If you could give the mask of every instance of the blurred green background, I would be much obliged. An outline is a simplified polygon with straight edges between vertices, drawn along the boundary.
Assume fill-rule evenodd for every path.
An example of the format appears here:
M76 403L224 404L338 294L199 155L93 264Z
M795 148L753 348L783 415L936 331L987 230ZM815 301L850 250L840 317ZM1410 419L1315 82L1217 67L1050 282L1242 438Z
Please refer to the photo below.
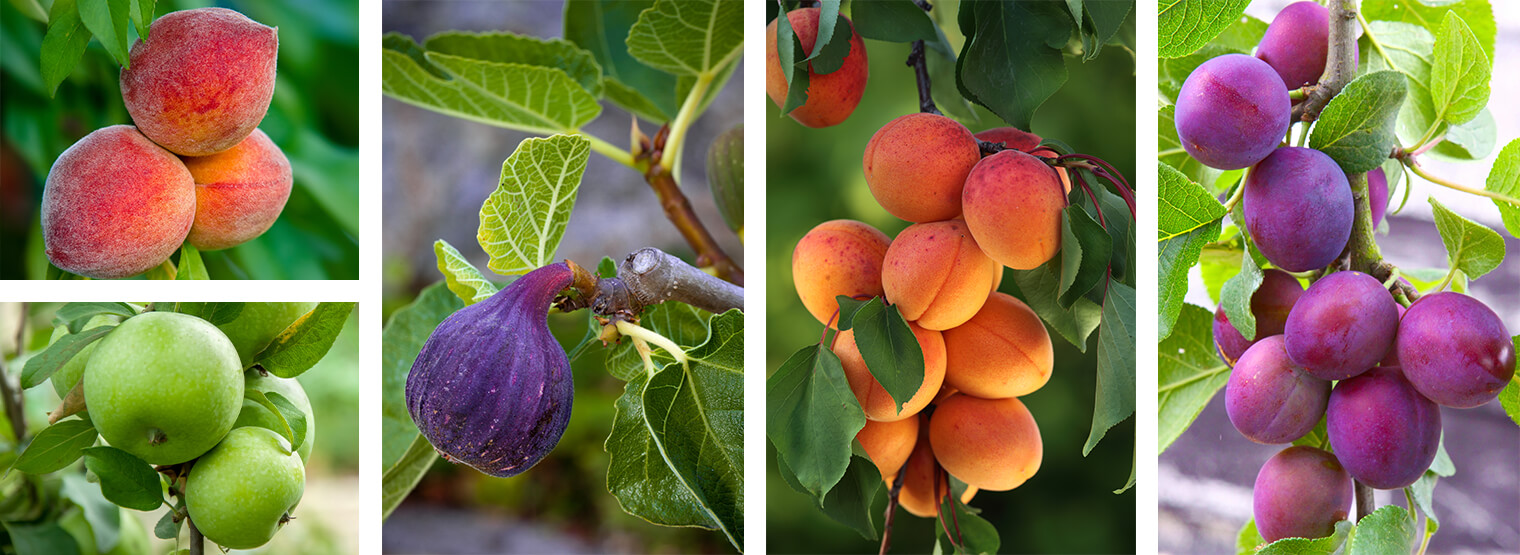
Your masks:
M866 40L871 75L862 101L849 119L833 128L809 129L786 117L767 99L767 334L767 374L775 371L793 352L817 341L823 327L803 308L795 292L790 271L792 248L808 230L826 220L846 218L867 222L893 237L909 224L886 213L872 198L862 175L862 153L871 135L894 117L919 110L913 70L904 64L910 45ZM1135 490L1113 495L1128 479L1133 456L1134 418L1115 426L1086 459L1080 454L1091 424L1096 370L1096 333L1090 337L1086 355L1052 333L1056 364L1049 384L1022 398L1040 425L1045 454L1039 472L1021 487L1007 492L980 492L971 504L999 529L1004 552L1114 553L1135 551ZM1109 44L1096 59L1084 64L1067 56L1068 82L1034 114L1032 131L1045 138L1063 141L1076 151L1104 158L1135 183L1135 79L1133 49ZM825 517L806 496L789 488L776 473L774 450L767 441L767 550L780 553L875 552L880 545ZM934 521L900 513L893 526L893 552L926 553L933 549ZM964 40L953 20L959 2L937 1L932 12L957 51ZM962 121L974 131L1007 125L979 106L976 121ZM1133 13L1120 33L1133 45ZM1017 295L1012 279L1004 279L1001 291ZM885 510L885 489L877 504Z
M358 0L158 0L155 11L157 17L176 10L213 6L234 9L261 23L279 28L278 80L270 109L260 126L291 160L294 176L293 191L279 219L262 236L231 249L201 253L213 279L358 279ZM0 265L0 279L43 279L47 268L38 214L44 183L53 161L70 145L97 128L132 122L121 101L118 66L94 38L74 71L50 98L40 74L41 43L47 26L20 13L10 1L0 7L0 114L3 118L0 140ZM129 26L133 43L137 40L135 26ZM38 0L45 9L53 0Z
M297 378L310 400L317 426L312 453L306 464L306 488L293 521L264 546L251 552L316 554L357 553L360 523L374 512L360 506L358 467L359 457L359 423L358 324L361 312L371 307L362 304L353 311L327 355L312 368ZM61 303L0 303L0 351L6 358L6 368L16 377L29 359L46 348L53 329L52 317ZM60 399L47 383L25 390L25 410L28 433L34 435L47 427L47 412L59 407ZM147 530L149 538L164 509L147 512L128 510ZM8 421L0 426L0 453L8 453L15 448ZM175 542L155 539L153 553L171 552ZM83 464L78 462L54 475L71 472L83 472ZM13 342L19 337L24 342L24 350L18 354ZM24 335L16 335L23 317L27 325ZM5 479L22 479L22 473L13 473ZM0 490L7 483L0 478Z

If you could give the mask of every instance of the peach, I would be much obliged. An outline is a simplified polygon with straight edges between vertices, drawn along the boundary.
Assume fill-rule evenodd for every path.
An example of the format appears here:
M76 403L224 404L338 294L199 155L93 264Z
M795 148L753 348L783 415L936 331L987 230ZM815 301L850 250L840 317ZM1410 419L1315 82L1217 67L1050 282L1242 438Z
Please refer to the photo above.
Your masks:
M841 22L851 30L850 50L837 70L826 74L816 73L809 62L807 100L788 115L804 126L816 128L832 126L842 122L850 116L860 101L868 79L868 67L866 51L861 36L853 31L853 26L848 18L841 17ZM784 106L789 89L777 50L777 23L773 20L766 28L766 48L767 94L778 107ZM801 44L804 57L814 49L820 15L820 8L803 8L787 12L787 18Z
M910 322L909 327L913 332L924 354L924 379L919 389L899 410L896 402L869 370L854 340L854 330L841 331L835 340L834 352L840 359L851 389L869 420L892 422L908 418L918 413L933 400L943 384L945 364L945 353L943 340L940 332L924 329Z
M964 324L943 332L946 349L946 385L968 395L991 399L1022 396L1036 391L1049 380L1053 366L1053 347L1046 328L1036 313L1020 300L1009 295L995 292L990 295L980 311Z
M984 399L967 395L954 395L938 405L929 421L929 437L935 459L952 475L969 484L983 490L1004 491L1016 488L1037 472L1042 458L1042 445L1037 424L1023 403L1016 398Z
M863 159L864 176L873 196L886 211L899 218L918 223L950 219L961 214L962 190L968 175L981 158L980 150L973 135L961 124L947 117L925 113L911 113L894 119L878 130L867 143Z
M126 124L98 129L72 145L54 163L47 177L41 208L41 220L46 254L55 266L66 271L93 278L121 278L136 275L160 265L183 243L195 217L195 187L192 177L180 159Z
M913 225L903 230L888 248L883 262L881 279L887 300L897 306L904 317L927 329L944 330L960 325L975 315L985 301L992 286L995 263L983 253L966 222L951 220Z
M1013 269L1025 270L1036 268L1048 261L1059 251L1061 244L1061 218L1066 202L1061 181L1055 170L1035 156L1012 150L1005 150L982 159L967 177L962 199L966 223L978 243L990 258Z
M277 29L262 25L235 11L221 8L203 8L168 13L152 23L146 41L140 41L131 48L128 67L121 70L120 85L126 109L142 133L169 150L184 156L203 156L235 147L257 127L267 112L275 86L278 45Z
M919 435L919 418L907 418L892 422L883 422L867 420L865 426L856 434L856 439L884 477L896 474L907 460L913 450Z
M852 220L834 220L822 223L812 229L797 243L792 256L792 275L796 291L805 308L820 322L837 329L838 296L883 296L882 277L882 263L891 241L886 235L868 224Z
M291 165L279 147L261 130L256 130L236 146L223 152L201 157L185 157L183 161L193 177L196 187L196 215L187 240L201 250L214 250L232 247L257 237L268 229L279 216L290 194L293 182Z

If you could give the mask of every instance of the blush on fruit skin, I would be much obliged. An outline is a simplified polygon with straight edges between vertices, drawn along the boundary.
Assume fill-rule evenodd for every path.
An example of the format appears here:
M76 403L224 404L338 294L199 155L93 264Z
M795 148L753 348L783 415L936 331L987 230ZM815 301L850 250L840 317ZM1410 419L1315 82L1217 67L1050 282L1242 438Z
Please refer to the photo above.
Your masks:
M1230 365L1234 365L1243 353L1260 339L1284 333L1287 317L1304 290L1296 278L1286 272L1276 269L1268 269L1263 272L1263 281L1250 299L1251 310L1256 319L1256 334L1252 340L1247 340L1232 324L1225 313L1222 305L1216 308L1213 324L1213 335L1219 355Z
M1291 360L1314 376L1327 380L1343 380L1360 374L1377 365L1393 345L1399 322L1397 304L1381 283L1369 275L1352 271L1341 271L1324 277L1309 287L1290 312L1285 328L1285 344Z
M860 34L853 31L853 25L848 18L841 16L841 23L850 28L850 50L837 70L826 74L817 73L808 65L808 100L787 115L802 125L814 128L829 127L843 122L851 115L861 99L868 79L869 67L866 51ZM766 76L767 94L778 108L784 106L789 92L789 86L783 73L776 42L778 25L774 20L766 27ZM815 44L820 15L820 8L802 8L787 12L787 18L804 52L811 52Z
M293 178L291 165L281 150L263 131L256 129L245 140L228 150L202 157L185 157L184 162L196 183L197 212L187 241L204 251L229 248L254 239L269 229L280 215L292 190Z
M121 70L120 82L124 106L142 133L172 152L186 156L204 156L232 148L249 135L265 117L275 88L278 47L277 29L258 23L235 11L221 8L205 8L170 12L152 22L147 39L134 44L130 52L128 66Z
M982 159L976 140L968 129L954 120L940 115L925 113L911 113L896 118L881 127L867 142L862 159L862 171L871 193L884 210L897 217L911 222L924 223L952 219L962 212L962 191L969 183L968 176Z
M1025 270L1036 268L1051 260L1060 250L1062 243L1061 224L1063 212L1067 206L1066 194L1059 174L1039 157L1014 150L1004 150L981 159L966 177L961 199L967 226L984 252L997 263L1014 269Z
M1354 200L1346 176L1330 157L1317 150L1299 147L1285 147L1277 149L1250 170L1244 186L1243 205L1246 226L1263 255L1276 266L1291 272L1311 271L1327 266L1342 252L1351 235L1355 214Z
M1258 473L1253 490L1253 514L1257 528L1268 543L1289 537L1317 538L1332 535L1335 523L1347 518L1354 499L1353 485L1350 476L1333 455L1320 449L1304 446L1293 446L1285 449L1268 460Z
M1193 71L1184 82L1177 99L1174 121L1180 142L1188 153L1206 166L1226 170L1248 168L1269 155L1283 139L1290 123L1291 104L1288 92L1271 66L1261 60L1242 54L1226 54L1205 62Z
M53 265L67 272L94 278L123 278L140 274L160 265L184 242L195 218L195 187L193 178L179 158L148 139L130 125L118 125L101 128L84 137L59 156L48 174L41 204L41 223L46 254Z
M1423 396L1409 383L1399 368L1379 367L1352 378L1340 381L1332 391L1326 413L1327 435L1336 457L1354 478L1376 489L1399 489L1414 483L1434 461L1441 433L1440 407Z
M840 219L820 223L802 237L794 248L792 258L792 277L794 287L802 304L817 321L837 329L838 296L857 297L877 297L885 295L882 283L882 265L892 239L875 228L860 221Z
M1396 345L1397 359L1410 383L1423 395L1439 405L1456 408L1474 408L1492 401L1512 379L1515 373L1516 355L1510 333L1496 314L1481 302L1468 296L1452 292L1442 292L1422 297L1410 307L1401 321Z

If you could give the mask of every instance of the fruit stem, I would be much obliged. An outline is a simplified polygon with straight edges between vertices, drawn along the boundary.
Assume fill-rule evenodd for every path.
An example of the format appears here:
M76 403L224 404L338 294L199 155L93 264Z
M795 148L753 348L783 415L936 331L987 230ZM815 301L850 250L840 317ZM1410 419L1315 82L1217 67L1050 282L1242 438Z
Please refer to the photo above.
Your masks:
M931 80L927 69L925 51L925 45L923 40L912 41L906 65L913 67L920 104L920 112L942 115L941 111L936 106L932 98ZM915 5L926 12L932 11L932 7L927 0L913 0Z
M884 555L888 552L891 542L891 533L898 503L903 485L906 480L906 472L908 465L908 461L904 461L894 477L892 486L889 493L889 499L886 510L881 544L878 555Z
M698 108L715 79L717 70L726 64L720 64L711 70L697 74L696 79L676 117L670 124L670 136L663 149L669 155L659 160L659 166L668 171L673 168L673 161L677 158L684 141L687 132L698 115Z
M1495 192L1470 187L1456 183L1427 172L1412 156L1407 156L1401 159L1402 163L1417 175L1429 182L1466 193L1484 197L1520 206L1520 199Z
M1356 505L1357 521L1358 523L1366 516L1373 512L1375 503L1373 489L1356 479L1354 483L1355 490L1354 490Z
M1319 80L1319 84L1300 105L1296 113L1300 114L1299 121L1310 122L1316 120L1322 110L1332 98L1339 94L1343 87L1353 79L1356 73L1355 52L1357 46L1356 31L1358 24L1358 6L1356 0L1333 0L1328 3L1330 23L1326 70Z

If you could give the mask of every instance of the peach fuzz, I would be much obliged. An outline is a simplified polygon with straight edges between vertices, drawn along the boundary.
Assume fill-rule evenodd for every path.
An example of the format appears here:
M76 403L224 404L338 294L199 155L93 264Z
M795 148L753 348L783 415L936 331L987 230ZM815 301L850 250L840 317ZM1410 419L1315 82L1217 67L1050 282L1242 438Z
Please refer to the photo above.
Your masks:
M91 278L122 278L140 274L165 262L184 241L195 217L195 185L189 172L177 156L149 140L130 125L116 125L97 130L79 140L56 159L47 177L41 205L41 220L46 254L55 267Z
M891 422L905 419L917 414L935 398L943 383L945 366L945 353L943 340L940 332L924 329L911 323L909 327L913 332L924 354L924 377L920 388L899 410L896 402L869 370L854 340L853 329L840 332L834 341L834 351L840 360L850 387L868 419L883 422Z
M945 384L967 395L991 399L1022 396L1038 390L1049 380L1053 366L1053 347L1046 328L1038 316L1021 300L1003 293L992 293L976 315L964 324L943 332L947 356Z
M794 247L792 259L792 274L794 286L803 305L818 321L837 329L837 296L883 296L882 277L882 263L891 241L884 233L867 224L852 220L832 220L820 224L808 232Z
M987 255L1002 265L1021 270L1033 269L1050 260L1060 249L1062 212L1066 206L1066 199L1060 179L1055 170L1034 156L1013 150L1004 150L983 159L967 177L963 197L964 216L968 227Z
M257 237L268 229L279 216L290 194L293 182L291 165L279 147L262 131L256 129L249 137L231 149L204 157L187 157L183 159L195 182L197 211L188 239L193 246L203 250L216 250L232 247Z
M869 67L865 48L861 36L853 31L853 26L849 19L842 16L839 22L851 28L850 49L838 70L827 74L816 73L809 62L807 100L787 115L803 125L814 128L833 126L846 120L858 105L866 85ZM777 50L777 24L774 19L766 28L766 80L767 94L778 108L784 106L789 89ZM815 44L820 14L819 8L795 9L787 13L788 20L801 44L803 53L811 53Z
M960 325L975 315L985 301L992 286L995 263L983 253L964 222L951 220L909 226L900 233L887 250L883 263L881 279L887 300L897 306L904 317L927 329L944 330Z
M1023 403L1016 398L998 399L983 399L966 395L955 395L937 405L929 423L929 436L935 459L952 475L969 484L984 490L1004 491L1016 488L1037 472L1042 459L1042 445L1037 424Z
M865 426L856 434L856 439L876 466L882 476L889 476L897 473L906 461L913 450L919 436L920 418L908 418L892 422L882 422L867 420Z
M968 175L981 158L981 153L975 138L963 125L947 117L925 113L911 113L892 120L877 131L868 142L863 157L864 175L871 192L880 205L892 215L911 222L922 223L954 218L962 212L962 190Z
M168 13L152 22L146 41L138 41L129 52L129 66L121 70L120 81L123 102L141 133L178 155L204 156L232 148L249 135L265 117L275 87L278 44L277 29L262 25L235 11L219 8L202 8Z

